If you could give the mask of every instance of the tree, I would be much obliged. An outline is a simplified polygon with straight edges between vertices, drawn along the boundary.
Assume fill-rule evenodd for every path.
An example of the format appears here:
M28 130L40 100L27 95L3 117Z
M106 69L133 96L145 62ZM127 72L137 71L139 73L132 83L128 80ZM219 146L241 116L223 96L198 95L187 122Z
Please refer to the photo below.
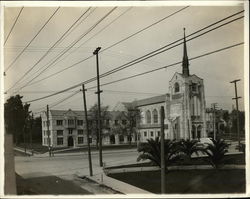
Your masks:
M210 163L213 167L217 169L222 165L223 165L224 161L225 155L228 151L229 144L228 144L222 139L216 139L218 140L211 139L213 143L208 143L206 147L204 148L203 152L208 155L208 159Z
M117 125L118 131L127 132L128 134L128 138L129 144L131 144L132 138L133 133L136 137L136 132L137 128L136 124L138 123L141 117L140 111L139 110L135 108L132 105L127 107L127 111L123 111L119 114L117 119L124 120L127 122L124 124Z
M137 161L144 160L149 160L153 163L160 167L161 167L161 147L160 138L158 137L156 137L154 141L152 138L147 140L147 143L142 143L139 145L138 152L142 153L138 156ZM177 146L175 141L171 140L164 140L165 162L166 169L167 171L167 166L173 162L178 159L178 151Z
M95 136L96 138L96 145L98 148L99 141L98 124L98 106L99 105L95 104L89 109L88 119L89 117L90 124L91 134ZM108 111L109 106L102 106L101 109L101 123L102 129L106 129L110 127L109 126L107 123L108 122L103 122L110 119L110 115Z
M21 139L23 142L24 136L25 125L27 125L27 120L29 113L29 104L27 104L23 105L22 100L22 96L18 95L14 96L12 96L8 99L4 105L4 111L5 127L6 133L14 134L13 135L15 145L16 144L20 143Z

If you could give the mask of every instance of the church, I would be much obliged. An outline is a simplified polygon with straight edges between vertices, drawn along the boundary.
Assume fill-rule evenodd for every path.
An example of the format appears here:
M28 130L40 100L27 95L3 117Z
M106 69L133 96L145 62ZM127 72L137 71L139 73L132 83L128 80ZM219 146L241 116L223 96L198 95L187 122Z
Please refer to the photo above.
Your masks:
M146 142L147 139L154 138L160 135L160 109L162 105L164 107L165 117L164 123L165 129L165 139L198 139L207 137L206 124L206 108L204 88L204 84L203 79L194 74L190 74L185 33L185 28L184 31L183 54L182 69L182 73L175 73L169 83L169 93L162 95L140 100L134 102L135 107L141 111L141 120L138 126L138 134L139 132L141 142Z

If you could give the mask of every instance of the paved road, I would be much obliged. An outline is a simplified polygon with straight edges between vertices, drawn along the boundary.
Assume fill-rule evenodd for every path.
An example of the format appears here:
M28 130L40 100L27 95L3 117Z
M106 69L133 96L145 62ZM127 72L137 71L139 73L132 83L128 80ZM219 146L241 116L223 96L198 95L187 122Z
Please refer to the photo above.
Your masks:
M68 154L62 155L55 155L54 157L40 156L29 156L31 157L23 156L15 156L15 166L16 172L20 175L25 178L46 176L51 175L61 176L76 175L84 176L89 174L88 159L87 153L81 153L83 154L66 155ZM114 165L119 165L124 164L135 163L138 155L136 149L132 150L123 150L112 152L108 152L103 153L103 160L107 166ZM96 153L92 155L93 171L94 175L101 173L101 169L99 166L99 155Z

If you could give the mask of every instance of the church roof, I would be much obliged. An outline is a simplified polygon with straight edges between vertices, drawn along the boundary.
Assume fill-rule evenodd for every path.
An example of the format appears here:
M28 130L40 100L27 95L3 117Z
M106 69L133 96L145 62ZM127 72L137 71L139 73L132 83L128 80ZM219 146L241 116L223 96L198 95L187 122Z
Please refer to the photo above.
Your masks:
M165 95L161 95L153 97L140 100L136 101L135 103L137 107L142 106L153 104L161 103L166 101L166 98L167 94L163 94Z
M70 110L50 110L52 116L61 116L65 114L70 111L71 111L78 116L83 116L84 115L84 111L74 110L68 109Z

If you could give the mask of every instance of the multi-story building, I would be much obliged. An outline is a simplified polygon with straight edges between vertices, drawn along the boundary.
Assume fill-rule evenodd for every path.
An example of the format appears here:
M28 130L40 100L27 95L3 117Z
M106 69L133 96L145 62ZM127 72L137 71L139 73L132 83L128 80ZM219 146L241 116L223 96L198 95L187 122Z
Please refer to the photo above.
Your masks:
M42 143L44 146L61 147L79 147L87 145L87 134L84 115L83 111L70 110L49 110L48 123L47 122L47 114L45 111L42 115ZM102 145L117 144L126 144L135 141L134 137L130 138L126 124L128 124L127 119L121 116L121 112L117 111L108 111L107 117L105 119L102 123L103 128L102 133ZM96 121L89 120L90 132L90 137L89 135L91 145L96 145L97 139L97 133Z
M58 110L50 110L49 113L49 120L47 120L47 114L45 111L42 115L42 134L43 132L42 140L42 144L46 146L46 145L50 145L54 147L77 146L82 146L87 143L86 133L83 132L85 131L83 111L72 111L70 108L68 111ZM92 142L92 139L90 135L90 142Z

